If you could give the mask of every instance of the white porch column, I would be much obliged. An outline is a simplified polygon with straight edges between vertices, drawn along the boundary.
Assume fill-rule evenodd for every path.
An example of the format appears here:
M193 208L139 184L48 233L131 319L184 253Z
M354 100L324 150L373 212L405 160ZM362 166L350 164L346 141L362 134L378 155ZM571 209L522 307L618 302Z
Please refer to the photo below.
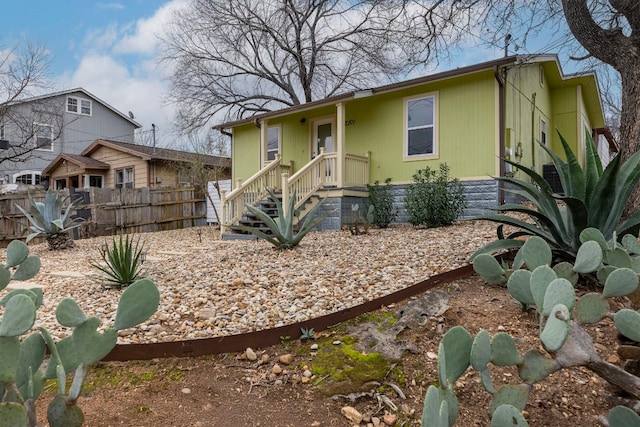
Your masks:
M260 170L265 166L267 157L266 155L267 151L268 135L268 125L267 120L261 120L260 123Z
M88 174L84 174L83 177L83 188L88 189L90 186L90 175Z
M336 153L337 157L336 162L336 179L338 188L342 188L344 184L344 171L345 145L344 137L345 131L345 109L343 103L338 103L336 106Z

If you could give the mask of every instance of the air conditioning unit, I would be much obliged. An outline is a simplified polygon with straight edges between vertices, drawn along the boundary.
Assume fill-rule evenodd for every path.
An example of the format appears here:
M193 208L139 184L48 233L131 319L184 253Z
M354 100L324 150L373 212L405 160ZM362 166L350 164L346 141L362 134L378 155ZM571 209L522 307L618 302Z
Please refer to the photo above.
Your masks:
M559 175L553 163L543 164L543 178L550 184L551 188L554 193L564 194L564 192L560 179Z

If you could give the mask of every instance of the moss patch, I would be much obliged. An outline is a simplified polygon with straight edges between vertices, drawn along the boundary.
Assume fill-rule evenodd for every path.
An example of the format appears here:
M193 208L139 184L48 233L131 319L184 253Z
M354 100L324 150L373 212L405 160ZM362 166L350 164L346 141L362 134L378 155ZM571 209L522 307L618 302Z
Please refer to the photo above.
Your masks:
M355 341L350 337L340 337L342 344L338 345L331 344L333 340L324 340L319 343L319 350L309 364L313 373L322 379L318 381L318 386L325 395L346 394L353 392L365 391L370 388L363 385L369 382L382 380L390 370L391 365L383 356L377 353L362 353L355 349Z

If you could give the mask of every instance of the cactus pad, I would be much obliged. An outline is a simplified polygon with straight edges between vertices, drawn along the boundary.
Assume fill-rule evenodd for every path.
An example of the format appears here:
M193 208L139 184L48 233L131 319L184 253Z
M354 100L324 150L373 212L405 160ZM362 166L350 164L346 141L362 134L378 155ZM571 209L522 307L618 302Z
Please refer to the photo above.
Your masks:
M455 326L447 331L444 335L440 344L444 347L446 358L446 378L452 386L462 374L466 371L470 364L470 355L473 339L467 330L460 326Z
M506 279L504 270L495 258L489 254L480 254L475 259L473 263L473 268L476 273L482 277L482 279L491 284L500 284L504 283Z
M640 416L630 408L623 406L616 406L609 411L608 419L610 427L625 427L640 426Z
M6 266L10 268L18 265L25 261L29 254L29 250L26 244L19 240L12 240L7 247L6 257Z
M550 316L551 311L557 304L561 304L565 306L570 314L575 304L576 299L575 290L569 281L565 279L556 279L550 283L545 293L542 312L544 316Z
M497 366L504 366L515 365L521 363L522 359L518 353L514 340L510 335L504 332L500 332L493 336L491 343L491 362Z
M606 316L609 310L609 304L606 298L602 294L596 293L589 293L581 297L576 304L574 314L575 320L581 323L594 323L599 321Z
M630 309L622 309L617 312L614 317L614 322L616 327L622 335L636 342L640 342L640 313Z
M507 283L507 287L511 296L524 305L532 305L536 303L531 292L531 284L530 286L531 273L527 270L516 270L511 274Z
M522 253L522 259L530 271L542 265L547 265L551 263L552 259L552 255L550 247L541 237L533 236L526 240L526 241L520 250Z
M619 268L610 273L606 279L603 291L603 297L616 297L628 295L635 291L638 287L639 280L636 272L629 268Z
M486 330L482 330L476 335L471 348L470 359L473 369L477 371L482 371L486 369L487 365L491 359L491 351L490 338L488 333Z
M550 283L557 278L555 271L547 265L544 265L537 268L532 272L530 284L531 288L531 293L539 312L541 312L543 307L544 299L545 294Z
M490 407L490 413L493 414L500 405L506 404L511 405L521 411L524 409L529 395L529 385L525 384L508 384L497 389L493 397Z
M117 310L114 328L118 330L132 327L147 320L157 309L159 305L160 297L159 291L153 282L148 279L142 279L135 282L124 291L120 299Z
M578 250L573 269L579 273L590 273L595 272L603 261L603 252L599 243L591 240L582 244Z
M30 297L22 294L17 294L6 303L5 309L0 326L0 336L18 336L24 333L31 328L35 321L36 317L36 310L35 305Z
M527 422L520 411L512 405L504 404L497 407L493 414L491 422L491 427L524 427L529 426Z
M522 362L518 367L518 374L523 381L531 384L542 380L558 369L552 360L547 358L539 350L530 350L525 355Z
M565 341L569 333L570 322L569 315L569 311L565 305L561 304L557 304L550 310L550 314L543 330L540 336L540 338L545 348L549 351L555 352L561 348Z

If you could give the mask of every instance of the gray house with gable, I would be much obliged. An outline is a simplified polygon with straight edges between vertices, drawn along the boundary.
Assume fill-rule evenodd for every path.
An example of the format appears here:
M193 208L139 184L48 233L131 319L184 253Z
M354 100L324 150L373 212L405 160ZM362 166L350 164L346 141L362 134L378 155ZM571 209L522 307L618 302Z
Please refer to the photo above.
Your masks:
M124 114L82 88L77 88L25 99L0 105L0 184L21 183L35 185L41 183L41 173L60 153L79 154L99 138L128 143L135 143L135 130L142 126L134 120L132 113Z

